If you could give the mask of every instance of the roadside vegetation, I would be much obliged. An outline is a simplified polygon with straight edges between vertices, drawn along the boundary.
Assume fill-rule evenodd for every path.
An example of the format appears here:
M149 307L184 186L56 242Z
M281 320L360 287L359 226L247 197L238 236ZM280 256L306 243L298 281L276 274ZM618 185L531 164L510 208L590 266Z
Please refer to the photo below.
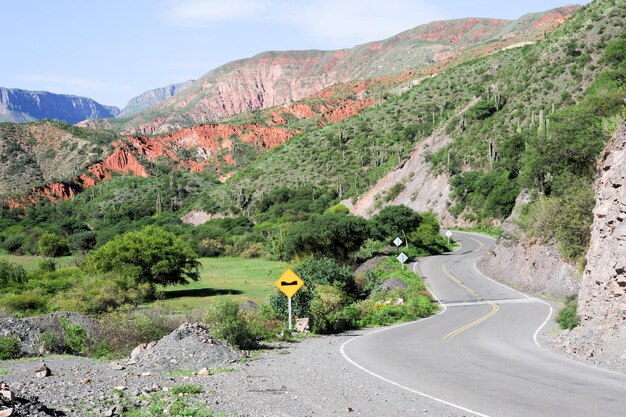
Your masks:
M273 287L273 283L287 266L291 265L306 283L294 298L294 317L310 317L312 332L331 333L352 328L381 325L424 317L436 310L420 278L400 265L390 243L399 236L405 243L402 249L410 258L448 251L446 239L439 235L439 224L434 213L418 213L404 206L387 206L369 221L353 216L342 206L327 204L316 213L303 214L296 220L279 206L304 207L299 194L291 201L291 194L284 190L266 200L267 207L259 215L264 221L255 223L244 217L212 220L178 235L154 224L124 233L85 253L73 253L75 265L61 267L55 257L71 253L64 238L47 231L42 234L37 245L41 260L36 268L34 260L28 261L29 270L11 261L15 256L0 258L3 291L0 297L0 309L3 314L23 317L63 311L78 312L93 318L89 325L76 324L61 317L41 338L47 351L110 358L123 355L139 343L159 339L187 319L205 321L215 336L243 349L256 348L261 341L274 338L286 325L286 297ZM248 240L254 234L259 248L255 257L233 257L218 249L229 244L225 237L231 231L232 243ZM391 256L356 283L353 272L354 267L373 256ZM382 291L379 286L389 278L396 278L405 284L403 288ZM12 345L6 340L5 355L10 355ZM254 301L250 309L241 304L247 300ZM281 229L281 234L270 232L271 228Z

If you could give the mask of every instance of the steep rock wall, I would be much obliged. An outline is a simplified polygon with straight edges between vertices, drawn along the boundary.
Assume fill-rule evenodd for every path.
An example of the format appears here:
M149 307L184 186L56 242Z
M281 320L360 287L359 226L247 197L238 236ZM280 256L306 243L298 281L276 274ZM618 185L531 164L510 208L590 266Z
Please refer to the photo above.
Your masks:
M528 196L522 193L516 202L515 208L510 217L503 222L502 227L504 231L503 236L492 250L484 256L479 265L485 274L497 280L508 284L527 292L538 294L546 294L561 299L577 294L580 287L580 279L574 266L564 261L555 246L542 243L536 240L525 237L524 232L516 224L522 205L528 202Z
M578 302L578 311L582 323L568 335L566 344L571 352L580 354L593 361L618 364L623 368L626 364L626 122L621 127L606 147L600 160L596 185L596 201L590 246Z

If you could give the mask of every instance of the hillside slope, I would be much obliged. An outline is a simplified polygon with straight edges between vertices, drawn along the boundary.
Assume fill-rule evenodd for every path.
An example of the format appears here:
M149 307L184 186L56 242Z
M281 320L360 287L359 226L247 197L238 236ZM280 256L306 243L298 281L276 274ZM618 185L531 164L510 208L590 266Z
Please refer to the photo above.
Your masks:
M41 184L50 181L67 177L81 171L95 161L102 159L109 152L108 143L115 136L109 132L101 132L90 130L82 130L60 122L42 121L43 122L21 124L7 123L0 123L0 194L18 192Z
M0 87L0 122L28 122L43 119L54 119L74 124L87 119L116 117L119 113L119 108L112 106L102 105L89 98L38 91L30 91Z
M576 8L568 7L548 12L526 16L514 22L494 19L464 19L432 23L420 26L387 39L337 51L299 51L265 52L250 58L229 63L205 74L184 92L144 112L115 120L92 122L88 125L112 129L129 134L156 134L171 131L179 128L213 121L252 110L285 105L311 95L335 83L403 73L413 69L447 61L466 52L473 47L495 43L501 48L525 40L538 38L567 19Z

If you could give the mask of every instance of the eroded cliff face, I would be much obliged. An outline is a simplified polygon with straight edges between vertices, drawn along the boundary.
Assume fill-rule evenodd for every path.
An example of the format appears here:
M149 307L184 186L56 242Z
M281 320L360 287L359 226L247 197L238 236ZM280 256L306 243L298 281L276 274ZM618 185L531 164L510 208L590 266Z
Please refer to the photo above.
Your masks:
M520 213L521 207L529 201L529 196L523 192L517 199L514 210L501 226L504 232L502 237L491 251L485 255L478 265L485 274L499 281L510 285L521 290L532 294L547 295L561 299L576 295L580 287L580 277L574 266L568 263L562 258L554 245L544 244L533 238L527 238L517 223Z
M578 308L581 324L566 336L564 345L570 352L579 354L592 361L617 364L623 369L626 364L626 122L621 127L606 147L600 160L596 185L596 201L590 246L587 256L587 262L579 295Z

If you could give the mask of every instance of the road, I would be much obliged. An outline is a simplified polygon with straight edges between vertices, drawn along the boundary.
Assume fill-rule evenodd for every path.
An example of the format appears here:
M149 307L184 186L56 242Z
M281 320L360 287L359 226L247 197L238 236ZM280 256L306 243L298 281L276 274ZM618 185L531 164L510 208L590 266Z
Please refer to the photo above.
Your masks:
M552 315L552 307L545 301L524 295L487 278L475 268L475 263L494 243L492 239L474 234L455 232L453 237L462 245L460 249L451 254L427 258L411 266L423 276L432 292L444 306L438 315L412 323L374 331L347 341L340 348L344 358L373 378L378 378L401 389L449 406L452 415L501 416L568 416L626 416L626 376L579 363L541 348L536 340L536 334Z

